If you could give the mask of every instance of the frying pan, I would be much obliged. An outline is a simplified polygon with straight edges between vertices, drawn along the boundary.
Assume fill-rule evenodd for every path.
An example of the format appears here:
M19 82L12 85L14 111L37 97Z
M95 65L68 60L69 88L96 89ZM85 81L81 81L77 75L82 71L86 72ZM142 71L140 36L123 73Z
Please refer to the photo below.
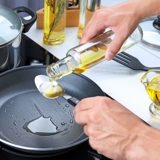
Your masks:
M24 153L37 154L60 154L68 151L79 145L89 138L84 134L83 130L83 126L77 124L74 120L73 112L74 106L70 104L61 96L55 99L48 99L42 96L38 91L34 83L34 78L38 75L46 75L46 66L30 66L26 67L22 67L8 71L4 73L0 74L0 142L11 149L19 151ZM73 73L69 75L64 77L58 81L61 86L65 89L65 93L80 100L87 97L101 96L105 96L101 89L92 81L86 77L80 74ZM38 129L37 126L41 126ZM52 131L51 133L50 128Z

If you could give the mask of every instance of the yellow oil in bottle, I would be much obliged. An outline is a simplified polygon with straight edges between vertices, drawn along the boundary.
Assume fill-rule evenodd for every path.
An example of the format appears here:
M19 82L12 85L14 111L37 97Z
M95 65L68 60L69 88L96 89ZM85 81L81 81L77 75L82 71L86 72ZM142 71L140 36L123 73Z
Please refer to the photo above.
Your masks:
M55 98L59 96L64 93L64 90L63 89L59 84L55 85L52 84L52 80L51 82L47 82L43 83L40 87L40 90L41 94L48 98Z
M154 103L158 106L160 106L160 76L155 77L150 83L147 83L147 85L146 90L148 94Z
M66 56L62 59L58 61L54 64L52 64L48 66L46 71L48 76L52 79L55 80L57 80L73 72L78 73L82 73L92 67L105 60L105 56L107 49L107 48L110 43L114 38L115 35L113 31L110 30L106 32L96 37L95 37L85 44L82 44L75 47L69 50ZM140 40L141 36L139 37L136 33L136 36L132 37L133 36L128 37L128 38L124 43L118 53L122 52L132 46ZM137 37L139 38L134 38Z
M78 37L80 40L82 37L82 33L85 26L79 23L78 28L77 38Z
M104 60L105 54L106 54L107 46L103 44L102 44L100 45L99 45L88 48L85 54L81 54L80 56L81 62L81 68L79 68L73 69L73 72L78 73L82 73L84 72L93 66L103 61L100 60Z
M68 61L64 63L62 63L67 65L67 67L61 68L63 69L58 71L58 75L53 74L55 75L50 74L51 70L47 70L47 74L50 75L51 81L54 80L58 80L58 79L71 73L74 72L79 74L84 72L93 66L105 60L105 58L104 58L107 48L107 46L103 44L99 45L88 48L85 52L86 53L80 54L79 53L80 58L80 62L81 62L80 66L76 68L77 67L73 65L72 61L68 60ZM54 64L52 64L47 68L51 68L54 67ZM68 70L64 70L64 68L68 68Z
M73 72L77 73L79 74L84 72L95 65L100 63L105 60L105 56L107 49L108 44L111 40L112 39L107 39L109 40L108 43L103 44L99 44L91 47L87 49L82 53L77 53L80 59L80 63L79 66L77 66L73 65L73 62L69 60L66 62L65 62L69 68L69 69L65 71L65 70L62 69L62 73L59 69L58 73L59 75L54 76L50 76L52 80L57 80L64 76L65 76ZM51 67L55 65L53 64L52 64L48 66ZM47 69L47 74L50 75L51 75L48 71ZM125 45L126 48L128 44L129 43L123 45Z
M43 40L45 44L50 45L55 45L63 43L65 39L65 35L66 17L66 0L45 0L44 3L44 35Z

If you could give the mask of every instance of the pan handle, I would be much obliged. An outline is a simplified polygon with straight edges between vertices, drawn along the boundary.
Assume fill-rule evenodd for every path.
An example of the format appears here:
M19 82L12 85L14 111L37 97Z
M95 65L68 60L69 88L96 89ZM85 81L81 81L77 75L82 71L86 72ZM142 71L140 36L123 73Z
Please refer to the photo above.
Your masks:
M28 20L26 20L22 17L20 17L22 21L24 26L23 33L24 33L28 32L32 25L33 25L37 18L37 16L35 12L29 8L22 6L19 7L15 8L14 7L13 11L18 14L18 13L23 12L25 12L29 14L32 18Z

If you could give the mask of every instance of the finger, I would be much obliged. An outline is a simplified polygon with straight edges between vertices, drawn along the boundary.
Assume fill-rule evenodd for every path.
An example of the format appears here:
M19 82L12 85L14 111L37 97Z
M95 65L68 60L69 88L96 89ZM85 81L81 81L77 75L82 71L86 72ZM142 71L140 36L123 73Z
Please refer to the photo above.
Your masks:
M106 28L104 21L102 21L102 18L99 18L101 13L102 12L97 12L95 13L94 13L91 19L84 29L82 33L82 37L80 43L80 44L85 43L92 38L97 35L97 33L101 32L102 31Z
M92 27L89 26L86 28L87 29L82 32L82 37L80 43L80 44L84 44L85 43L89 40L96 36L96 35L100 35L98 34L104 29L101 27L95 27L98 25L94 24L94 28L92 24L91 24Z
M121 48L121 47L127 38L127 36L120 34L116 34L115 37L111 43L109 44L106 55L105 54L105 58L108 60L111 60L118 52Z
M73 111L73 113L75 116L78 112L88 110L92 108L93 106L93 99L94 101L93 97L89 98L86 98L80 101L75 107Z
M102 29L102 30L98 32L95 36L97 36L103 33L104 33L105 29Z
M82 112L78 112L75 116L75 122L81 125L86 125L89 121L88 115L88 111L80 111Z
M91 138L95 137L93 138L98 138L100 130L98 127L98 130L96 126L95 128L95 125L89 122L90 123L85 124L83 129L85 134L88 136L93 137Z
M87 124L83 126L85 127L83 128L84 132L87 136L89 136L88 129L88 125Z

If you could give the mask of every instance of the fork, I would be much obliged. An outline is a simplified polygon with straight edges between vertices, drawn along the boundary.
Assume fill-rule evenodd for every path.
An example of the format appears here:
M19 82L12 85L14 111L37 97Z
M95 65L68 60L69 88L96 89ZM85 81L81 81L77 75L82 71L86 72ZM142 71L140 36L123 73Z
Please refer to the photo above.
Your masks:
M113 60L132 69L135 70L142 70L147 71L151 69L160 69L160 67L147 67L142 64L138 59L130 55L125 52L122 52L118 54L111 60Z

